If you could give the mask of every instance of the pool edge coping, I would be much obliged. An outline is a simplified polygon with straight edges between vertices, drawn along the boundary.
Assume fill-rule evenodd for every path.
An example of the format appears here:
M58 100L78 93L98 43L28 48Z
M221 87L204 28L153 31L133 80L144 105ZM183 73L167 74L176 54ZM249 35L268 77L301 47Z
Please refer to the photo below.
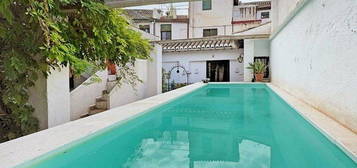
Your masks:
M290 94L286 91L271 83L255 82L256 83L248 82L217 82L208 84L264 84L273 91L301 116L314 127L318 130L333 143L339 147L347 156L357 163L357 134L352 131L341 124L332 118L308 104L300 100L296 97ZM335 129L330 128L334 127Z
M91 135L92 134L119 122L144 112L151 108L152 108L162 105L194 91L207 85L204 83L197 83L169 92L161 94L116 108L107 111L107 112L92 116L79 120L74 121L20 138L0 144L0 167L5 168L12 168L41 156L68 144ZM273 91L289 105L294 109L307 121L317 129L342 150L353 160L357 163L357 134L356 134L328 116L290 94L286 91L270 83L233 82L223 82L221 83L208 83L211 84L264 84ZM70 128L70 126L81 127L88 126L92 126L96 128L86 128L85 130L75 129L63 131L64 128ZM59 135L70 135L72 137L65 137L65 139L57 142L47 142L51 140L56 140L58 137L51 134ZM127 109L126 116L118 116L118 111L123 111ZM43 136L49 137L49 139L36 139ZM23 149L27 149L30 148L29 152L23 151ZM78 132L78 135L71 135L69 134ZM35 143L34 147L30 145ZM337 129L331 129L331 127L335 128ZM116 116L120 118L115 118Z
M0 143L0 168L13 168L40 157L64 146L80 140L81 139L90 136L95 133L107 128L113 125L145 112L153 108L163 105L192 92L207 85L207 84L200 82L168 92L157 95L106 111L102 113L85 118L73 121L51 128L41 131L3 143Z
M255 82L256 83L248 82L216 82L208 84L264 84L273 91L301 116L314 127L318 130L333 143L339 147L344 153L356 163L357 163L357 134L355 133L338 122L305 102L300 100L286 91L271 83Z
M300 114L303 118L317 129L333 143L337 145L344 153L357 163L357 134L352 131L328 116L322 112L316 109L310 105L300 100L296 97L290 94L286 91L271 83L266 83L267 86L272 90L280 97L291 107Z

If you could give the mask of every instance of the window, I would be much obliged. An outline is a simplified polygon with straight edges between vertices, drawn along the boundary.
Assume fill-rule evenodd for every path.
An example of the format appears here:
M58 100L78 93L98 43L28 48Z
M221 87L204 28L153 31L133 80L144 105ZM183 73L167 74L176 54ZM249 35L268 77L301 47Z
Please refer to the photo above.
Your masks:
M171 31L172 27L171 24L162 24L161 27L161 40L171 40L172 38L172 29Z
M261 19L264 19L269 18L270 13L268 12L262 12L261 15Z
M233 0L233 2L234 6L238 6L239 4L239 0Z
M212 0L202 0L202 10L211 10L212 8Z
M244 40L238 40L238 48L244 48Z
M150 26L148 25L139 25L139 29L148 33L150 33Z
M203 32L203 37L216 36L218 35L218 33L217 29L204 29Z

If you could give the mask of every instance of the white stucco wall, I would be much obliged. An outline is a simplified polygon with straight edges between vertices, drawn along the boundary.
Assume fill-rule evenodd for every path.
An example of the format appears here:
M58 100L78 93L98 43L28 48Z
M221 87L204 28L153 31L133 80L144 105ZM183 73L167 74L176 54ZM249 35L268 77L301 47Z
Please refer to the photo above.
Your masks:
M109 108L112 108L127 104L145 98L161 93L162 86L161 88L162 51L162 47L158 44L154 44L153 49L150 54L152 60L140 60L136 61L135 66L135 70L138 76L144 83L139 83L135 90L130 86L124 83L120 89L118 86L111 91L109 97ZM80 118L83 114L87 114L90 106L95 104L97 98L102 97L103 90L107 90L107 84L108 74L107 70L103 70L96 73L96 74L102 81L93 83L89 79L70 93L71 105L71 120L75 120ZM143 38L147 39L151 41L159 40L158 38L150 34L144 32L134 27L131 28L141 33Z
M280 26L293 10L297 7L298 3L300 3L306 0L273 0L271 1L272 9L274 9L274 12L271 12L272 25L272 29L275 30ZM325 1L323 0L320 2Z
M34 114L39 121L40 129L45 129L59 125L70 121L70 102L69 79L69 67L62 67L61 70L55 69L57 70L52 69L50 75L46 78L42 76L37 80L34 87L29 89L29 102L35 109Z
M137 60L135 63L135 69L136 73L140 80L142 80L142 83L138 82L134 89L132 86L124 83L122 86L115 86L109 95L109 103L110 109L136 101L144 98L146 89L147 87L147 81L148 77L147 73L148 65L148 61L146 60Z
M53 127L70 121L70 99L69 76L69 67L62 67L60 71L58 70L53 70L51 71L51 75L48 76L47 83L47 96L48 116L48 127Z
M357 70L356 72L357 59L356 55L357 51L357 2L354 0L310 0L301 10L271 42L271 51L272 83L284 89L293 95L308 103L348 127L355 132L357 132ZM273 10L276 16L276 7L280 8L277 12L284 8L289 8L290 4L286 4L282 1L273 0L274 7ZM277 18L282 18L282 15Z
M254 40L244 40L244 81L247 82L251 82L253 78L253 75L252 70L247 69L248 66L249 68L249 63L252 63L254 60Z
M159 22L155 23L155 35L159 37L161 40L161 25L164 24L171 24L172 32L171 30L172 36L172 40L181 39L187 39L187 35L188 25L187 23L182 23L170 22L168 23Z
M233 24L233 33L244 31L249 29L260 25L262 23L258 22L250 22L252 23L247 23Z
M212 0L212 9L210 10L202 10L202 1L198 1L190 2L190 7L189 11L190 19L190 37L193 38L199 38L203 36L203 29L213 28L217 28L218 30L218 35L231 35L232 33L232 24L233 5L233 1L231 0Z
M29 91L29 104L31 104L34 108L34 115L39 121L39 126L42 131L42 129L46 129L48 128L48 124L47 101L47 80L42 74L38 76L40 77L39 78L35 83L34 87L30 88Z
M183 39L187 39L188 33L188 23L174 22L155 22L157 23L150 22L146 23L136 23L136 27L138 27L141 25L149 25L150 27L150 34L155 36L159 38L157 39L161 39L161 25L164 24L171 24L172 26L172 40Z
M121 87L117 86L110 92L109 97L109 105L110 109L127 104L146 98L162 93L162 49L160 45L156 44L155 45L150 55L151 55L152 60L137 60L135 64L135 70L140 80L143 82L138 84L135 88L127 84L123 84Z
M145 97L148 97L156 95L162 93L162 46L157 44L155 44L152 52L151 53L151 57L152 59L153 60L148 62L147 77L148 75L147 84L147 89L145 92Z
M106 90L106 86L108 74L109 73L105 70L106 71L100 71L95 74L101 79L101 82L94 82L96 83L91 82L91 78L87 79L84 83L75 89L70 93L70 102L71 120L75 120L80 118L82 115L87 114L90 106L94 104L95 104L96 98L102 96L102 91Z
M231 24L229 25L224 25L210 26L206 26L190 28L190 37L193 38L202 38L203 36L203 30L206 29L217 29L217 35L232 35L233 25Z
M192 83L199 82L206 78L206 67L207 61L218 60L230 60L230 81L234 82L243 81L244 70L243 69L243 63L239 63L237 60L238 56L243 53L243 49L229 49L225 50L217 50L201 51L179 52L173 52L163 53L163 67L167 73L174 66L178 64L178 63L183 66L191 73L187 82ZM171 78L177 83L186 83L186 77L180 68L180 73L177 74L175 70L173 72Z
M247 82L251 82L253 78L253 75L252 70L247 69L248 66L249 68L249 63L255 62L254 61L254 57L269 57L270 55L270 43L269 39L245 39L244 42L244 81Z

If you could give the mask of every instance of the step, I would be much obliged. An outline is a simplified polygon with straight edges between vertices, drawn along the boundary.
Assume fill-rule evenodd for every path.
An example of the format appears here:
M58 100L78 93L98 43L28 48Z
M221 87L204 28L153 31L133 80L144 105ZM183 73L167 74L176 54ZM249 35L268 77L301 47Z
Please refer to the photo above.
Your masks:
M108 101L106 100L102 101L96 101L95 105L96 109L107 109L108 107Z
M103 90L102 93L102 95L106 95L109 94L107 90Z
M89 108L89 110L93 110L96 109L96 105L94 104L95 105L91 105Z
M88 113L87 114L83 114L79 117L81 118L85 118L91 115Z
M108 75L107 81L109 82L116 81L117 80L117 76L115 75Z
M96 102L101 101L107 101L108 100L108 96L104 95L105 96L98 97L96 98Z
M88 114L89 115L93 115L106 111L106 109L93 109L95 110L90 110Z

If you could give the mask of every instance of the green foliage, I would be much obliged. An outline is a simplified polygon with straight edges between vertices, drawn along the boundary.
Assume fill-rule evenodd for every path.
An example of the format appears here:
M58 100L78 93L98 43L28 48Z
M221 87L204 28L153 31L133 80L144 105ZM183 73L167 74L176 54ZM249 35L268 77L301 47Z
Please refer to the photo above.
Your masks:
M37 131L38 127L38 121L33 115L34 108L28 103L29 97L29 88L34 86L40 75L47 77L52 69L59 69L65 66L70 66L73 71L77 74L84 72L90 66L103 70L106 66L105 61L109 60L121 67L120 74L121 82L126 82L132 84L139 80L132 68L136 59L148 59L151 46L148 41L142 39L140 33L131 29L126 19L121 15L121 11L116 9L112 9L106 6L99 0L0 0L0 92L1 98L0 103L2 111L6 115L0 115L0 142Z
M246 68L249 69L253 70L253 73L256 74L260 74L265 73L265 72L267 68L267 67L264 62L263 62L259 60L253 63L249 63L249 67Z

